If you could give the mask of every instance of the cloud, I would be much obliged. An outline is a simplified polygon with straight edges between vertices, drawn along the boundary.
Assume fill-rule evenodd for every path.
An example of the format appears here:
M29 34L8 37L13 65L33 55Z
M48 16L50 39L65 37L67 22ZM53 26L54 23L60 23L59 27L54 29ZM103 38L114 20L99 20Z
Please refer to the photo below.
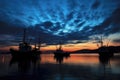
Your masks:
M73 11L71 12L67 15L67 20L69 20L73 19L74 16L74 12Z
M99 0L94 0L96 1L92 4L91 8L94 9L98 8L100 5L100 4Z
M84 40L68 40L67 43L70 44L68 43L73 44L84 43L88 41Z
M24 29L24 27L22 26L12 25L12 24L1 21L0 22L0 34L13 34L11 35L16 34L22 32L20 31Z
M45 21L47 22L44 22L40 25L43 26L47 28L48 28L53 26L53 23L49 21Z
M17 36L13 35L5 34L4 35L0 35L0 47L3 46L1 47L8 46L14 45L14 46L19 44L22 40L20 37L21 36L15 35Z
M95 26L92 30L93 33L96 34L106 34L107 35L115 33L120 32L120 26L119 28L120 24L120 8L116 8L118 9L115 9L111 15L112 16L110 16L104 20L104 22L99 25Z
M40 40L48 45L55 44L60 40L62 40L64 44L68 43L68 41L71 41L72 44L75 40L78 40L78 42L75 42L75 44L80 43L84 43L88 42L90 38L88 37L90 36L98 34L103 34L108 35L120 32L120 9L118 6L118 5L120 2L120 1L115 1L114 3L108 0L105 1L93 0L90 2L87 0L56 0L34 0L36 1L30 0L29 1L23 0L20 1L14 0L10 2L9 2L5 0L0 2L0 34L4 36L7 35L12 36L17 40L21 39L20 36L22 35L23 31L23 30L26 26L28 28L27 33L28 37L34 39L32 40L32 44L36 41L38 41L39 36L40 38ZM4 39L8 40L10 39L6 38ZM17 38L17 39L15 38L16 36ZM5 43L4 40L3 43ZM14 43L14 42L15 41L11 42ZM37 36L37 40L36 38Z
M113 41L113 42L120 43L120 39L116 39L114 40Z

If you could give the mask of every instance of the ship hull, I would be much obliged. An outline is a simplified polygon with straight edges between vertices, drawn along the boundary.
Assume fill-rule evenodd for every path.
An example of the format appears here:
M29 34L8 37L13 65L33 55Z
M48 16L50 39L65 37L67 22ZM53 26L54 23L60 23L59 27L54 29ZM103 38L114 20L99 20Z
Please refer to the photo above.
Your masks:
M109 47L108 47L102 46L104 47L100 47L98 50L99 56L106 56L110 57L114 56L114 50Z
M23 52L15 50L11 50L13 51L10 51L12 58L21 59L31 59L39 57L39 55L42 53L39 51L33 51Z
M114 53L110 52L99 52L99 56L105 56L108 57L106 56L110 57L114 56Z

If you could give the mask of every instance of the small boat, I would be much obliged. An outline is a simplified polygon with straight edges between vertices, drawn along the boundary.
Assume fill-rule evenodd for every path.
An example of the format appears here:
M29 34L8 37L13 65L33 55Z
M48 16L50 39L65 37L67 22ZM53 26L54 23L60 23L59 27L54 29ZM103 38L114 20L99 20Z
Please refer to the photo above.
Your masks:
M33 50L31 45L29 45L31 44L25 41L26 35L25 37L26 31L26 29L24 29L24 32L23 39L22 43L19 44L19 49L18 50L12 49L10 49L10 54L11 52L12 57L16 58L20 59L19 58L23 59L26 58L31 58L36 57L42 52L37 48L35 47Z
M69 52L64 52L62 49L62 45L60 43L59 48L58 47L54 53L55 56L67 57L71 55L70 54Z

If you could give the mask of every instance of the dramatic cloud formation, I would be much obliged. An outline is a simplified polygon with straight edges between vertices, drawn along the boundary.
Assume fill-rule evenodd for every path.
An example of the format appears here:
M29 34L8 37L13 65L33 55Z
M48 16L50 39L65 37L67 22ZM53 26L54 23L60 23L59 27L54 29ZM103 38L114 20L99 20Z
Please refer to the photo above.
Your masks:
M0 0L0 44L1 46L6 45L16 45L17 41L19 42L21 38L23 33L22 32L24 27L28 28L27 33L28 36L29 34L28 41L31 37L33 40L33 44L39 37L42 43L51 44L57 44L55 43L61 40L66 44L69 43L75 44L80 43L85 43L91 40L90 37L91 36L102 34L106 36L117 33L120 34L120 1L118 0L69 0ZM118 37L116 40L114 37L113 41L119 42Z

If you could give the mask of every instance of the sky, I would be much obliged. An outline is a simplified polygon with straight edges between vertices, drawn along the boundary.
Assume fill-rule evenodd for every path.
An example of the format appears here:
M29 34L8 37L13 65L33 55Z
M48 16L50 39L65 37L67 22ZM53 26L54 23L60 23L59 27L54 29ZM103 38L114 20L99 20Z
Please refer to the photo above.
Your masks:
M42 50L52 50L56 48L56 46L54 46L60 42L63 44L63 48L68 51L70 50L72 51L82 49L93 49L97 48L97 45L100 41L100 36L103 36L104 44L105 46L109 41L109 45L114 46L120 46L120 0L0 0L0 50L7 49L11 47L17 47L17 45L22 41L23 31L25 27L27 30L26 34L27 36L26 42L31 42L32 45L40 41L42 44Z

